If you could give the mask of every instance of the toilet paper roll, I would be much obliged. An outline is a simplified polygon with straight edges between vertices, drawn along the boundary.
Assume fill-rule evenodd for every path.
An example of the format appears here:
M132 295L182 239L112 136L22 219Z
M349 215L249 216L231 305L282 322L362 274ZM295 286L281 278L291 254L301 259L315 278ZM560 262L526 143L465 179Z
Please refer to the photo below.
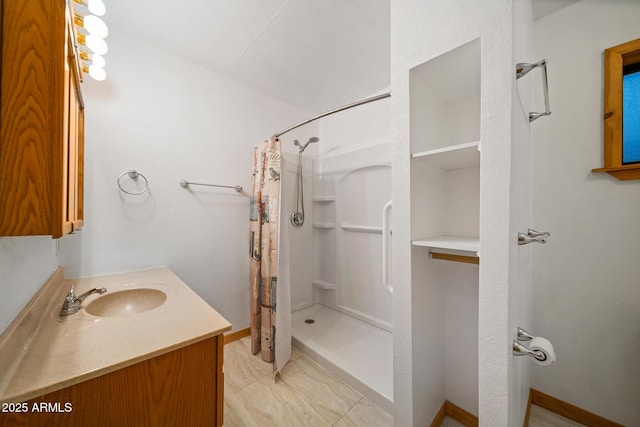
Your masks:
M550 341L542 337L535 337L530 341L529 349L533 351L538 350L545 354L546 358L545 360L539 360L535 357L531 356L531 360L536 364L546 366L557 360L553 346Z

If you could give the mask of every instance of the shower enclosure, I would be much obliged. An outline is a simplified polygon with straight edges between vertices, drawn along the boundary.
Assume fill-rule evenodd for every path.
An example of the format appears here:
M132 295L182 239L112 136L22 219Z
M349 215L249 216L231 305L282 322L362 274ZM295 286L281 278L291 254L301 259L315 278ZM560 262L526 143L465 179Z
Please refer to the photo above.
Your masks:
M306 155L305 174L302 181L305 193L313 195L306 208L306 221L302 227L290 227L292 257L291 267L292 281L292 337L295 346L387 411L392 412L393 386L392 300L389 270L391 229L391 145L388 141L332 150L311 160ZM290 153L287 186L291 201L295 194L293 157ZM296 209L296 203L289 203L291 212ZM305 263L305 256L311 257L311 262ZM320 149L324 142L321 136Z

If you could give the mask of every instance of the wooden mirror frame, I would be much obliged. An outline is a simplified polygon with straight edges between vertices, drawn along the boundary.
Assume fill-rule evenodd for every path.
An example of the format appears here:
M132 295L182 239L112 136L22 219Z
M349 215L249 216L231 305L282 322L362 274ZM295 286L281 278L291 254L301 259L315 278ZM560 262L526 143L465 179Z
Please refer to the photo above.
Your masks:
M627 180L640 179L640 163L628 164L623 164L623 68L629 65L640 63L640 38L620 45L609 48L604 51L604 112L603 121L604 167L593 169L592 172L606 172L620 180Z

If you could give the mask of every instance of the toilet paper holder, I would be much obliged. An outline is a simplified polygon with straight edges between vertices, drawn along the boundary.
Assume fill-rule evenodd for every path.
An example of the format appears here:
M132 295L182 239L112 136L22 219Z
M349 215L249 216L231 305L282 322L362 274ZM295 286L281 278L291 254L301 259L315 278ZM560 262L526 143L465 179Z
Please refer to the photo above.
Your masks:
M539 350L532 350L528 348L524 345L519 343L518 341L531 341L534 337L524 329L518 326L517 335L517 340L513 340L512 345L513 350L513 354L517 356L531 356L541 362L547 360L547 355L543 352Z

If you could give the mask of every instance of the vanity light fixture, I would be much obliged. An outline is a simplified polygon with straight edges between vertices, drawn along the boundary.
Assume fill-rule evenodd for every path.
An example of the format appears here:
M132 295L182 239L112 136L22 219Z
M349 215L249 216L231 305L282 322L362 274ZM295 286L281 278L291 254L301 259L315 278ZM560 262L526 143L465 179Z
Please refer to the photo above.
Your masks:
M88 52L81 50L79 54L81 59L86 62L90 62L90 63L99 67L105 67L106 63L106 62L103 56L96 54L91 54Z
M95 54L102 55L106 54L108 50L107 43L102 39L98 37L91 34L86 35L82 34L77 34L77 39L79 43L85 46Z
M104 69L106 62L102 56L97 54L89 54L88 52L81 50L79 53L80 58L83 62L81 67L83 72L88 74L95 80L100 81L104 81L106 78L106 72Z
M95 36L103 39L107 37L109 32L108 28L104 21L96 16L90 15L83 16L74 12L74 23L78 26L85 29L88 33Z
M93 54L91 60L92 64L98 67L102 67L101 68L105 67L106 63L106 62L103 56L97 54Z
M91 14L78 13L75 8L70 5L70 15L73 19L74 28L73 32L79 45L85 46L90 52L83 50L79 50L78 54L82 62L81 68L82 72L89 74L94 80L103 81L106 79L106 73L104 69L106 62L102 55L106 54L108 50L108 45L104 39L109 35L109 30L106 24L102 19L98 17L104 15L105 11L104 3L100 0L71 0L74 2L87 8Z
M102 16L106 13L106 8L102 0L72 0L76 3L86 6L91 13L97 16Z
M89 64L83 63L82 67L82 71L89 74L94 80L100 81L104 81L106 78L106 72L103 68L93 64Z

